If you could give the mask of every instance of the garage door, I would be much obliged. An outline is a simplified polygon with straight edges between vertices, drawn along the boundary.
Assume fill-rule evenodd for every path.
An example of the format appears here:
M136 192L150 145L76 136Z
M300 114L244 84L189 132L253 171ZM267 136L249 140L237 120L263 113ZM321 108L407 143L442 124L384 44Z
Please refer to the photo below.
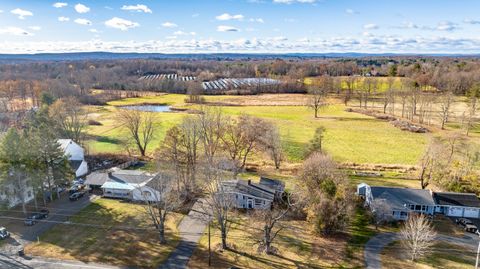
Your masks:
M463 208L461 207L449 207L448 212L448 216L458 217L462 217L463 213Z
M477 218L479 217L479 213L478 209L472 208L465 208L464 213L464 217L471 218Z

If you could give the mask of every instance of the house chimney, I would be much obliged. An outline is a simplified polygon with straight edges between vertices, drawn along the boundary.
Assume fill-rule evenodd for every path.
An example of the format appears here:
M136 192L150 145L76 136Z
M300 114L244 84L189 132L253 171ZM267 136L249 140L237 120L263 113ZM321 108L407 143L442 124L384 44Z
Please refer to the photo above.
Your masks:
M251 181L252 180L248 179L248 185L251 185Z

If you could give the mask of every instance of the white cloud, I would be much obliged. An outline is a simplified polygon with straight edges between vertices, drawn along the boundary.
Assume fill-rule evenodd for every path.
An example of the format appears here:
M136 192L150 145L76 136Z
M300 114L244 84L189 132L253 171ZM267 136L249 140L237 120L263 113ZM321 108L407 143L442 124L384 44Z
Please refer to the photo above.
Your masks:
M297 20L292 18L287 18L283 20L286 22L291 23L297 22Z
M252 22L264 23L264 20L261 18L250 18L249 21Z
M345 12L350 15L353 15L358 14L360 13L352 9L346 9Z
M449 21L443 21L445 22L441 22L437 25L436 30L443 31L452 31L458 29L458 25Z
M90 8L80 3L79 3L74 6L74 7L76 11L77 12L81 14L86 13L88 13L90 10Z
M15 27L7 27L5 28L0 28L0 34L12 35L17 36L32 36L33 34L21 28Z
M17 8L15 9L10 11L12 14L17 15L19 19L25 19L25 17L29 16L33 16L33 13L27 10L19 9L21 8Z
M237 32L240 30L236 28L231 26L221 25L217 27L217 31L222 32Z
M60 16L59 18L58 16L58 21L63 22L71 21L70 20L70 18L68 17Z
M82 18L78 18L74 20L74 22L81 25L85 25L89 26L93 24L92 23L90 20Z
M465 19L463 22L467 24L480 24L480 20L472 19Z
M1 10L0 9L0 13L3 13L5 11Z
M311 4L316 2L316 0L273 0L274 3L286 4L299 3L307 3Z
M113 18L105 22L105 25L112 28L119 29L123 31L127 31L129 29L134 28L139 26L139 23L116 17Z
M57 2L52 5L52 6L56 8L62 8L68 6L68 4L63 2Z
M194 36L196 35L196 32L188 32L180 31L176 31L172 34L174 34L174 36L185 36L189 35Z
M164 22L163 24L162 22L162 27L169 28L174 28L178 26L178 25L172 22Z
M39 26L29 26L28 28L34 31L40 31L41 29L41 27Z
M124 5L121 9L123 10L132 11L148 13L152 13L152 10L145 5L141 4L136 4L138 5Z
M366 24L362 27L367 30L371 30L378 29L379 27L378 25L371 23L370 24Z
M92 33L99 33L101 32L96 29L89 29L88 31Z
M200 16L200 14L198 13L194 13L196 14L192 14L192 18L196 18Z
M215 17L216 19L220 21L237 20L243 20L244 18L244 16L240 14L232 15L228 13L225 13Z

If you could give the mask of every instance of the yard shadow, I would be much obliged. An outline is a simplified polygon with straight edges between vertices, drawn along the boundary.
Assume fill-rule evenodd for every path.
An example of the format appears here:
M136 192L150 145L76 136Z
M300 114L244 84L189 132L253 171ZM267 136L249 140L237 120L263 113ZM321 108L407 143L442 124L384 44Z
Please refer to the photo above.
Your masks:
M108 143L117 145L121 144L121 140L119 139L114 138L105 136L95 136L94 140L95 139L98 142L104 143Z

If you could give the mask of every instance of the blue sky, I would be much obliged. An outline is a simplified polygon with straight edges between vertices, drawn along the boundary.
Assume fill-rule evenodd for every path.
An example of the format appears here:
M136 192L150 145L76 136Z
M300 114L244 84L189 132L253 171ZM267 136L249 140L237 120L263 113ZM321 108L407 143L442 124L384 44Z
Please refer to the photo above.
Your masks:
M154 52L172 53L213 52L310 52L323 53L327 52L412 53L480 53L480 1L469 0L394 0L378 1L352 0L348 1L334 0L151 0L128 1L108 0L51 1L39 0L0 0L0 53L70 52L75 51Z

